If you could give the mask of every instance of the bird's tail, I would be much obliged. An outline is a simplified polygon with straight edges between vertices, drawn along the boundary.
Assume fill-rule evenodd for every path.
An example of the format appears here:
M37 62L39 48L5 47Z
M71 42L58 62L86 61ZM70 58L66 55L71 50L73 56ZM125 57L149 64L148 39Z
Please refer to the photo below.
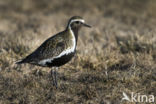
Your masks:
M21 64L25 62L23 60L19 60L14 63L19 64Z

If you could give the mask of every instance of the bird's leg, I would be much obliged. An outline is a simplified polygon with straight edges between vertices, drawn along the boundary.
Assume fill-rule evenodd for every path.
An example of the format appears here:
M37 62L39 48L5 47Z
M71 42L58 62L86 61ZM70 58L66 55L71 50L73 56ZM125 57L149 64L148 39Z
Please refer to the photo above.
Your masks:
M54 71L52 67L51 72L52 82L54 86Z
M51 73L51 74L53 82L53 87L54 85L57 89L57 68L58 70L57 66L55 69L54 67L54 71L52 68Z
M57 68L58 70L57 66L54 71L55 83L56 89L57 87Z

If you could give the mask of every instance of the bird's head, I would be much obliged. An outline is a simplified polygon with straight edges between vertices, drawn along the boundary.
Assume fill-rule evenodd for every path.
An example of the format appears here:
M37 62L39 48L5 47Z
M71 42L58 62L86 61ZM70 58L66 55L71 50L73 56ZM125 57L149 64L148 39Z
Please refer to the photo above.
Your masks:
M90 28L92 27L84 22L86 21L81 17L79 16L74 16L72 17L71 17L68 23L68 24L67 28L74 29L79 29L83 26Z

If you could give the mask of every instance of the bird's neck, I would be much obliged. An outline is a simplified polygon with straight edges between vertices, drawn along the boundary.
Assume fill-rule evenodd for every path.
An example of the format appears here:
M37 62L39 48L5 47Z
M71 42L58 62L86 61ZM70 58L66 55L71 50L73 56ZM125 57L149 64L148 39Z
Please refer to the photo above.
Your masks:
M78 38L78 30L80 29L76 28L70 28L74 35L76 40L76 44L77 44Z

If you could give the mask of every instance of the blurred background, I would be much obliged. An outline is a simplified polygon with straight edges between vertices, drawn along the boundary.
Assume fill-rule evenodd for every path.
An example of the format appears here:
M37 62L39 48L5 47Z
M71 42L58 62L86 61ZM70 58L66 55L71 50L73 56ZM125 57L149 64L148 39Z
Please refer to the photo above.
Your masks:
M127 101L121 102L122 92L129 94L132 92L149 95L156 95L156 34L156 1L154 0L74 0L76 1L70 0L0 0L0 104L27 104L31 103L34 104L38 103L41 104L45 103L49 104L53 103L92 104L129 104ZM77 50L77 54L70 63L60 68L59 73L59 87L57 90L52 86L49 74L50 69L38 67L30 65L15 65L16 61L24 57L33 51L45 40L55 34L65 29L68 19L76 15L83 17L88 24L92 25L92 29L86 29L84 28L80 31Z

